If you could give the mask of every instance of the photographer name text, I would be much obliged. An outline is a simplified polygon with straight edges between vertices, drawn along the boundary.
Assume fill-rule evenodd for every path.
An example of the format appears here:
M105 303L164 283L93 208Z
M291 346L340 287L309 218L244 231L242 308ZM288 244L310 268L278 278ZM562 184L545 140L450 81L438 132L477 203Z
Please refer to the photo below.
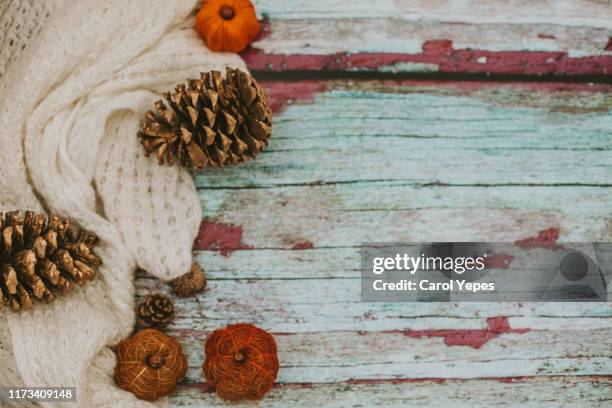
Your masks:
M381 275L387 271L402 271L414 276L418 272L445 272L460 275L472 271L481 271L485 268L486 254L480 257L430 257L423 255L415 257L407 254L397 254L392 257L373 257L371 270L374 275ZM372 282L372 286L375 291L455 291L470 292L495 291L495 284L491 282L471 282L465 279L450 279L440 282L425 278L421 279L401 279L390 282L382 279L377 279Z

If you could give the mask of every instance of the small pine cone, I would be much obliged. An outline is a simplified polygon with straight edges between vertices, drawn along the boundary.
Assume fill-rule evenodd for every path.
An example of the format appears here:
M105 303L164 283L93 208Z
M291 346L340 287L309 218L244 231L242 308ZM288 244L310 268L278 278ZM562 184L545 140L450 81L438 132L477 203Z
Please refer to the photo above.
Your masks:
M0 305L7 305L14 311L31 308L34 299L50 302L58 296L67 295L76 285L82 286L87 282L93 280L95 276L94 268L102 264L101 260L93 251L98 239L94 233L83 230L77 232L72 229L70 221L56 216L47 217L43 214L37 214L27 210L22 217L19 211L13 211L5 214L0 213Z
M173 293L180 297L189 297L204 291L207 283L204 271L199 264L193 262L190 272L187 273L169 282L170 286L172 287Z
M175 88L175 92L163 94L166 102L160 100L155 103L155 111L149 111L138 135L147 155L155 153L160 164L173 164L175 160L185 167L200 170L207 166L218 167L243 162L256 156L267 144L271 134L272 114L265 92L249 74L228 67L225 79L218 70L202 74L200 79L188 80L188 85L180 84Z
M138 323L141 327L156 328L164 328L173 320L174 314L174 306L172 300L168 297L162 294L154 294L146 296L142 303L138 307L137 311L138 317Z

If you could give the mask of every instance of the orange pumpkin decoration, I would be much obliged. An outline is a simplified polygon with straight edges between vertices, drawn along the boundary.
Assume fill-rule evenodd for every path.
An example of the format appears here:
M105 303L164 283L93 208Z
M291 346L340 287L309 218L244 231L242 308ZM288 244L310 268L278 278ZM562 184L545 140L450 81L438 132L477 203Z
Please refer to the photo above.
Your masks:
M242 323L228 326L223 329L219 329L210 334L206 341L205 348L206 358L203 368L203 372L208 382L216 388L217 395L226 400L235 401L246 399L251 400L260 400L272 387L277 376L279 365L276 342L269 333L253 325Z
M213 51L228 51L238 53L244 50L248 45L258 35L260 28L256 15L254 6L250 0L202 0L201 8L196 17L195 26L196 30L205 41L208 47Z

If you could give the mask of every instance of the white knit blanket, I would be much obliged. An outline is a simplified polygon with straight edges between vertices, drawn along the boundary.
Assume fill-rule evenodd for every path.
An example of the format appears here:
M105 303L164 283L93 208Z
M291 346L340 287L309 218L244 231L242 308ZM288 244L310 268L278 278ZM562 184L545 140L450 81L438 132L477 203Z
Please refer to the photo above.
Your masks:
M113 377L115 358L109 347L130 334L134 323L134 295L133 274L137 265L165 281L188 271L191 263L191 247L201 219L200 203L191 175L177 167L160 167L154 158L145 158L136 136L140 121L160 93L189 78L197 77L200 71L223 68L227 64L244 69L242 61L234 54L210 53L193 29L194 0L29 0L6 0L0 7L3 41L0 62L0 210L24 209L45 210L72 218L84 228L95 231L102 240L97 252L104 262L97 280L48 305L38 304L30 311L15 314L5 310L0 311L0 386L76 386L79 407L146 407L153 406L114 386ZM76 406L46 403L45 406Z

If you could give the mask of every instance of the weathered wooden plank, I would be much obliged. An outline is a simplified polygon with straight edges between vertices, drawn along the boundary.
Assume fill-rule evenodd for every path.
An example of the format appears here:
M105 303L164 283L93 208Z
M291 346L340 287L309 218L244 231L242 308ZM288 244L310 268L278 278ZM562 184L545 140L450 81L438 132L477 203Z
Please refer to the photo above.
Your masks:
M259 14L274 19L322 19L353 18L394 18L413 21L424 20L464 23L505 23L509 21L516 23L553 24L564 26L587 26L612 28L609 18L612 14L608 3L585 0L563 0L551 1L547 0L500 2L488 0L481 1L469 0L446 0L433 2L425 0L380 0L375 3L365 0L296 0L289 2L280 2L272 0L253 0Z
M572 97L572 92L560 94L547 110L529 106L529 101L513 100L525 94L508 92L505 96L508 106L497 106L498 101L485 99L497 92L491 89L477 94L450 88L420 89L367 82L354 84L348 89L331 90L317 95L315 104L291 106L275 123L275 134L260 160L232 170L227 178L228 171L208 172L197 179L198 186L204 187L292 185L310 183L338 183L351 181L388 182L400 181L404 184L462 184L482 185L510 183L528 185L532 184L555 185L565 184L612 185L609 130L612 125L610 94L599 94L597 107L591 107L592 112L576 114L562 110L562 98ZM592 95L573 94L588 106ZM494 171L481 172L483 167Z
M301 81L261 81L270 95L272 107L278 112L288 105L295 103L312 103L315 95L330 90L352 90L357 89L387 93L428 93L440 95L470 96L479 97L495 105L508 106L539 107L546 110L574 113L585 113L609 110L610 104L608 95L611 89L610 84L541 82L458 81L440 80L388 80L355 82L350 80L338 81L299 80Z
M258 248L280 248L289 249L301 242L310 242L317 247L332 247L353 246L362 242L401 240L405 241L486 239L511 242L534 234L549 227L558 227L564 241L607 240L611 236L609 208L612 204L612 196L607 188L590 187L520 186L509 187L503 186L486 187L478 186L401 186L385 183L357 182L330 186L274 187L269 189L247 189L201 190L207 214L220 222L232 223L243 232L242 245ZM332 257L336 262L328 268L337 267L340 263L351 270L356 267L354 254L351 261L342 262L343 253L339 252ZM445 230L433 228L441 219L445 220ZM578 195L582 206L576 207L575 200ZM258 218L251 218L250 213L258 213ZM293 254L292 258L306 256Z
M241 250L231 249L212 249L194 252L198 262L206 266L208 279L212 281L251 280L328 280L332 279L341 280L357 280L360 276L360 256L358 247L329 247L325 248L310 248L306 250L293 250L289 248L274 248ZM533 264L529 262L530 251L526 250L525 257L515 257L507 261L512 270L518 273L535 270ZM491 270L490 274L501 274L508 268ZM321 258L327 260L324 265L320 262ZM232 253L229 257L223 253ZM595 257L594 253L588 256Z
M608 4L585 1L551 2L547 1L499 3L491 1L450 1L434 2L385 1L374 4L369 1L302 1L283 6L265 0L256 2L259 14L267 19L263 35L244 56L250 68L254 70L282 71L301 70L336 70L345 71L364 70L388 72L436 72L522 74L596 74L607 75L612 72L612 23L612 13Z
M362 331L380 331L400 329L441 329L461 327L468 328L479 328L486 318L499 316L558 317L589 317L598 318L611 317L612 311L609 305L604 303L577 304L563 303L485 303L365 303L360 301L360 283L358 279L294 279L290 280L222 280L209 282L209 289L205 297L197 299L188 299L177 303L177 320L174 327L178 329L188 329L209 331L226 324L247 320L278 333L313 332L333 330ZM142 279L137 282L138 296L146 295L156 283ZM512 319L510 319L510 327L516 327ZM601 324L610 324L602 319Z
M520 333L495 333L475 345L479 331L458 329L444 331L440 333L428 331L424 334L419 331L361 332L346 332L328 331L323 335L319 332L276 335L281 365L278 382L282 384L295 383L329 383L356 380L386 380L440 378L484 378L563 375L608 375L612 369L612 358L609 354L612 330L608 327L589 331L589 338L585 339L583 330L539 330ZM208 332L170 329L170 333L179 337L189 361L188 379L197 382L201 379L200 370L205 357L203 347ZM461 335L463 343L455 346L456 337Z
M479 380L456 381L388 382L355 382L332 384L319 384L289 385L274 388L262 403L263 406L284 408L289 407L376 407L401 408L413 406L430 408L449 407L458 408L491 407L558 408L604 408L609 406L611 399L609 390L612 385L612 380L608 377L571 377L569 378L550 378L494 380L485 381ZM228 406L211 392L203 392L202 387L180 387L173 399L173 405L183 407ZM239 404L235 407L247 407L253 404Z

